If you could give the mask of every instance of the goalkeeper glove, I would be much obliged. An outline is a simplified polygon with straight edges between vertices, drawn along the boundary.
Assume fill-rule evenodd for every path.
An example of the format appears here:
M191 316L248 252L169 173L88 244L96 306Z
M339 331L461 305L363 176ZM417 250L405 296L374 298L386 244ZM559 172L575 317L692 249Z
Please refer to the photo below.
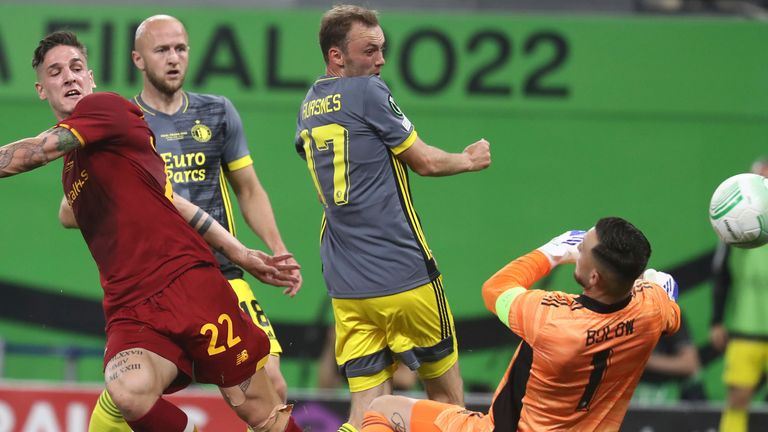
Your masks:
M577 246L583 241L586 231L582 230L571 230L554 238L550 241L537 249L543 253L549 260L552 268L560 264L567 263L574 263L578 258L580 254Z
M666 292L670 299L676 302L678 297L678 285L674 278L668 273L657 271L654 269L647 269L641 276L642 279L652 282L662 287Z

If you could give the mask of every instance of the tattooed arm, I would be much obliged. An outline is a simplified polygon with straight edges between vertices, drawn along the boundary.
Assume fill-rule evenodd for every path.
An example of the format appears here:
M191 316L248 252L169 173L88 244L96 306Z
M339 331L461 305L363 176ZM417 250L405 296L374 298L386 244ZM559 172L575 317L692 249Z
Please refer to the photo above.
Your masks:
M290 272L299 268L298 264L285 262L293 256L287 253L273 257L263 252L247 248L228 231L224 228L211 216L194 204L178 195L174 195L173 201L176 208L190 225L197 230L210 247L224 255L237 265L241 267L263 282L271 285L287 287L284 293L292 296L295 295L295 287L300 280Z
M0 148L0 177L6 177L32 170L44 165L51 161L61 157L68 152L80 146L80 141L69 130L59 127L54 127L33 138L24 139L11 143Z

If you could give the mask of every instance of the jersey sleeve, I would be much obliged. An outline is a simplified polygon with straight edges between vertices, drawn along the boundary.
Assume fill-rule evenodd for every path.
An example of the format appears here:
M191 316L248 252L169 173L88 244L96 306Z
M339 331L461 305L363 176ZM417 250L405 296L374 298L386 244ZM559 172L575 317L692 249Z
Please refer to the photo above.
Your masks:
M661 321L663 334L669 335L677 332L681 325L681 312L679 307L675 301L671 300L665 290L655 283L646 280L642 280L637 283L649 285L648 289L642 291L653 299L653 304L658 307Z
M108 142L113 138L122 134L127 124L125 119L130 115L141 116L141 112L134 106L117 94L111 93L93 93L80 100L71 115L56 125L70 130L80 142L81 146L85 146L101 142ZM133 107L134 112L130 112Z
M508 328L528 343L534 345L538 331L546 321L546 316L542 315L546 312L546 309L541 307L541 303L544 296L551 293L541 290L531 290L522 293L516 297L509 307Z
M506 318L510 302L521 292L528 289L537 281L548 274L552 268L549 261L542 252L535 250L510 262L496 273L483 284L482 295L486 308L493 313L498 315L503 322L508 325Z
M414 126L396 104L387 86L379 78L374 76L367 81L364 98L364 116L366 121L377 133L387 147L397 155L407 149L415 142L417 136Z
M252 165L253 161L247 144L241 119L237 111L229 99L225 97L223 98L224 108L224 123L226 126L226 131L223 144L222 155L222 162L228 171L234 171Z
M297 153L301 158L306 160L306 155L304 147L304 135L303 137L304 132L301 128L301 124L300 120L301 114L299 113L297 121L297 125L296 130L294 141L295 149Z

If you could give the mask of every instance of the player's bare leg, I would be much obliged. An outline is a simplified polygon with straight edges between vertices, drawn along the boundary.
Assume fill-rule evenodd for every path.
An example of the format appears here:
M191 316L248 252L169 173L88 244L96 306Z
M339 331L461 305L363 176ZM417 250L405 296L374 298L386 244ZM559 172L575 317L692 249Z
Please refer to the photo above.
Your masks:
M170 385L177 375L177 367L170 361L150 351L138 347L119 352L108 363L105 370L106 387L113 401L133 430L140 431L190 432L196 430L184 412L161 397L163 390Z
M371 403L377 396L388 395L392 393L392 380L389 379L384 382L372 388L365 390L351 393L350 404L350 415L348 423L355 427L357 430L361 429L364 416L366 411Z
M753 389L750 387L743 387L729 386L728 390L726 407L721 417L720 426L720 431L737 432L746 432L748 429L748 410L753 394Z
M423 382L428 399L454 405L464 406L463 380L460 375L458 361L440 377L430 379L424 379Z
M410 431L412 407L417 400L401 396L386 395L376 399L370 404L365 416L361 432L395 431L402 432Z
M220 388L221 393L239 417L247 423L254 432L301 432L290 417L291 407L284 404L273 387L272 382L265 369L260 367L251 378L237 386L225 388Z
M280 356L270 354L264 367L268 376L272 383L274 389L281 401L285 403L287 399L287 384L284 377L281 372L280 365Z
M128 421L140 418L149 410L165 389L177 375L177 368L173 363L148 350L137 348L122 351L115 355L108 363L105 369L105 378L107 390L115 404Z

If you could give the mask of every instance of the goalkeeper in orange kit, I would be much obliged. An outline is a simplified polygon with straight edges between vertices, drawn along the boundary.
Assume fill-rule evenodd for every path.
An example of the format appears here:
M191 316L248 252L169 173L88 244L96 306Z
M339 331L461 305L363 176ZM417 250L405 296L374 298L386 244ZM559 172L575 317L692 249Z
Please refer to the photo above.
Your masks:
M464 431L532 431L555 430L584 431L619 431L631 397L646 363L660 336L676 332L680 325L680 310L676 303L678 285L669 274L645 269L651 252L650 244L641 231L622 218L602 218L590 231L570 231L506 265L484 284L482 292L485 304L508 328L523 339L495 393L490 410L486 415L457 406L397 396L382 396L373 401L364 421L363 432L406 431L455 432ZM575 262L574 278L584 289L580 295L529 289L534 283L548 274L556 265Z

